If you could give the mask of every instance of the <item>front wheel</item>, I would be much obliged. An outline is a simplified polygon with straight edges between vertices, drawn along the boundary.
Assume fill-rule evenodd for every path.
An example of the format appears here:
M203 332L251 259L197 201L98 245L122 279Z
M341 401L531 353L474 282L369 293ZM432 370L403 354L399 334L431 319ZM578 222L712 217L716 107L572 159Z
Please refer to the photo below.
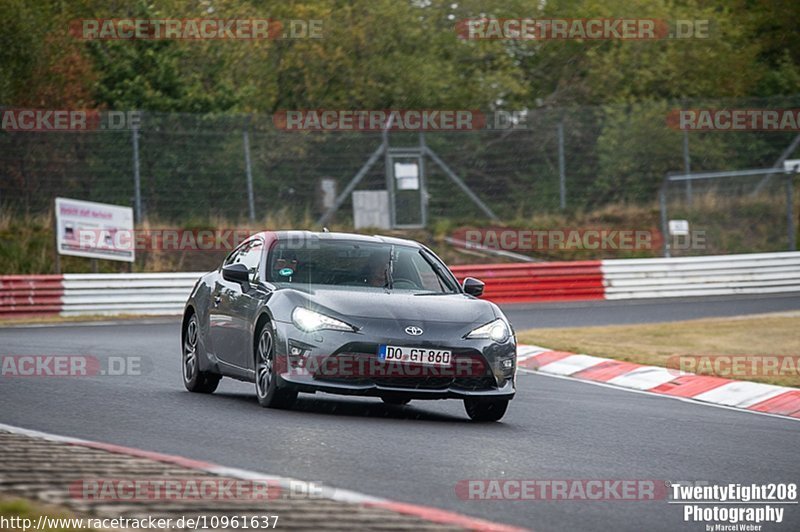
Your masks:
M186 389L191 392L202 393L213 393L216 389L222 376L213 373L201 371L199 367L198 337L199 329L197 317L193 314L188 321L183 334L182 367L183 381Z
M275 345L273 333L269 323L265 323L259 333L255 356L256 380L256 393L259 404L264 407L273 408L290 408L297 398L297 391L279 387L275 361Z
M492 422L500 420L504 415L507 409L509 400L486 400L469 398L464 400L465 409L468 415L473 421L482 422Z

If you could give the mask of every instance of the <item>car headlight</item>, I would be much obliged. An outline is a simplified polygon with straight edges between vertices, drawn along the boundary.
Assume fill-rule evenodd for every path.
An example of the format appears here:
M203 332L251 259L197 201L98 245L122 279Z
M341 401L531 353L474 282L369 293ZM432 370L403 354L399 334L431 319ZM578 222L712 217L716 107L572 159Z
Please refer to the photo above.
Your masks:
M465 336L466 338L473 339L490 339L496 342L501 343L507 340L510 335L509 327L503 319L499 318L473 330Z
M321 330L336 330L353 332L356 328L344 322L323 314L318 313L302 307L296 307L292 314L292 321L298 328L306 332L311 332Z

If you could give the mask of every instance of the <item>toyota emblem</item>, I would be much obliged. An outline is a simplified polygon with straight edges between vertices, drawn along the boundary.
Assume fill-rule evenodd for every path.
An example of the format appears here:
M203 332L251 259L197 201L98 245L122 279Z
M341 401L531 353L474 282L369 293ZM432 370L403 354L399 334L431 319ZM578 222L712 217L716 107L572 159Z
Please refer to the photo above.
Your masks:
M413 326L409 326L405 328L405 332L410 335L414 336L418 336L423 334L424 330L419 327Z

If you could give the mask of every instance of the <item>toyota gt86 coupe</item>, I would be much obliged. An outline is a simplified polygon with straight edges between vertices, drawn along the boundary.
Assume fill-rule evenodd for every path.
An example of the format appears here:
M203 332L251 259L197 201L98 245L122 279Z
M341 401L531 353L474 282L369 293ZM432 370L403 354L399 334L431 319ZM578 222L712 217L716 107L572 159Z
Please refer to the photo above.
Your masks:
M402 406L411 400L455 398L463 400L468 417L476 421L499 421L515 393L516 343L511 325L496 304L480 299L484 284L469 276L461 283L432 251L417 242L389 237L324 232L286 231L257 233L237 247L216 270L201 276L189 296L182 323L182 370L185 387L191 392L212 393L223 376L255 383L257 400L264 407L289 408L299 394L320 392L380 397L386 403Z

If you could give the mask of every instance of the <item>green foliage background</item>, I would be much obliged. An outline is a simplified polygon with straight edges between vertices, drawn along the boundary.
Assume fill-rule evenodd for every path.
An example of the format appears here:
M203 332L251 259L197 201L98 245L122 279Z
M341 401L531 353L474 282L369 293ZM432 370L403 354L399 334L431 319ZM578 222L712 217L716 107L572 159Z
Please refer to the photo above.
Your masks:
M787 0L511 0L502 2L443 0L164 0L160 1L54 0L0 0L4 30L0 36L0 105L12 107L134 109L151 113L142 137L142 174L148 210L169 220L203 212L228 216L242 209L240 182L243 174L241 129L246 116L252 116L256 197L271 199L258 210L300 202L301 210L313 208L315 182L326 174L344 180L352 176L379 140L364 134L325 139L312 135L280 135L270 130L271 114L286 109L466 109L530 112L528 132L431 135L428 142L505 217L558 207L555 123L564 120L568 155L569 206L585 207L615 201L650 202L665 172L683 169L681 133L665 127L665 113L680 106L795 106L800 90L800 2ZM84 198L130 203L130 136L80 139L50 135L44 142L0 132L0 149L13 156L0 160L1 192L37 212L37 201L56 191L77 191ZM616 17L711 21L708 38L631 41L512 41L459 39L455 27L459 20L480 17L513 18L563 18ZM69 23L83 18L261 18L322 21L322 38L239 41L81 41L68 33ZM793 134L698 134L691 135L693 170L772 165ZM475 212L458 194L431 179L433 212L467 216Z

